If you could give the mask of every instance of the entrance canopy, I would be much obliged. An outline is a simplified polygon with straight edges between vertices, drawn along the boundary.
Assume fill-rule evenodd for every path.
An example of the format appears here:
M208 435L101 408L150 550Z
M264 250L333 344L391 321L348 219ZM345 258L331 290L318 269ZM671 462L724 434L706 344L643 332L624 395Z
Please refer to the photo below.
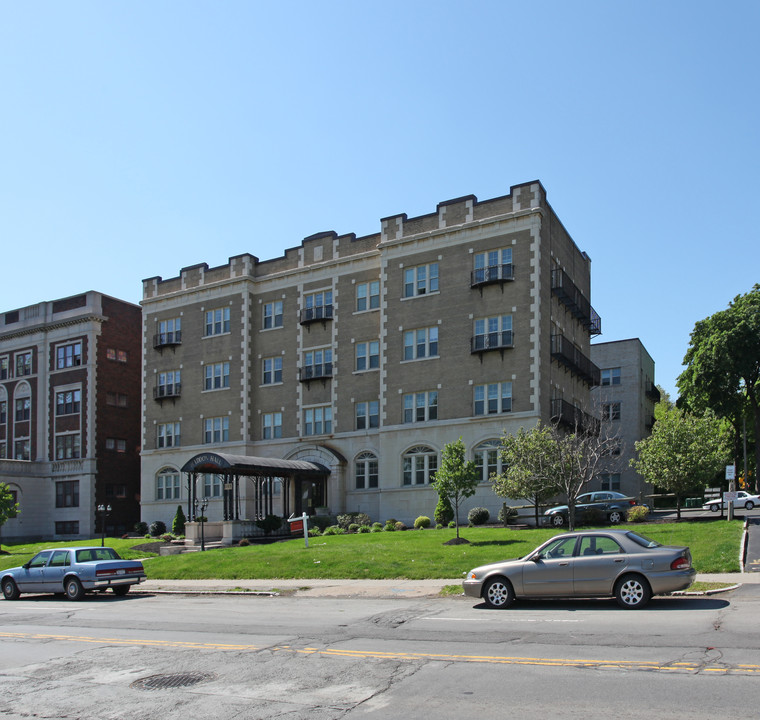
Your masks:
M190 473L209 473L241 476L290 478L298 476L305 477L324 477L330 474L330 469L318 463L306 461L295 461L261 457L232 455L208 452L199 454L187 461L180 471Z

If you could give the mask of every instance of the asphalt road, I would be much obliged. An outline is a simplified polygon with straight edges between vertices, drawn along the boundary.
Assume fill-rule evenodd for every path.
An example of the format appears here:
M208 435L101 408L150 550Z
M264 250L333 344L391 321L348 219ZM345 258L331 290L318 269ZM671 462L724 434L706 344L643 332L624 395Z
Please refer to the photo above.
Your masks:
M108 594L73 603L47 596L25 597L16 602L0 601L0 718L161 718L330 718L381 717L490 718L508 714L523 718L702 718L755 716L760 679L759 635L756 619L760 605L760 585L748 585L721 596L655 598L644 611L625 611L611 601L562 601L520 602L506 611L491 611L465 597L363 599L244 596L130 595L120 599Z

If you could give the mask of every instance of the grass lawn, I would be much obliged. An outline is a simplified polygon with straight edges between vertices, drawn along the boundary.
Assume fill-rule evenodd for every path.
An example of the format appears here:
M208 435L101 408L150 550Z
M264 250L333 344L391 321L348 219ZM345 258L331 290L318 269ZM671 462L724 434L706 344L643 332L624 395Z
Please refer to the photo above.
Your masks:
M471 542L461 545L443 545L456 534L450 529L325 536L310 538L306 549L302 538L273 543L154 558L145 563L149 578L154 579L354 579L358 578L459 579L470 569L479 565L522 556L557 533L551 528L515 530L492 527L460 528L460 535ZM636 524L627 527L664 544L687 545L691 548L694 565L699 573L739 572L739 549L743 525L742 521L714 521L707 523ZM0 569L22 564L40 549L53 546L99 544L93 540L71 543L46 543L20 546L2 545L11 555L0 555ZM149 541L136 539L126 540L106 538L106 543L127 558L146 557L147 553L130 550L131 546Z

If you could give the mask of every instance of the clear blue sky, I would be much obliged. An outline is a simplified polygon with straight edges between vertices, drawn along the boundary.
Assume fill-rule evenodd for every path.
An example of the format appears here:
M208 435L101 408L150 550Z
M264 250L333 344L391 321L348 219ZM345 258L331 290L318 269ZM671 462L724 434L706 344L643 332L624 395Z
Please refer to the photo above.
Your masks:
M366 234L379 231L379 218L403 212L411 216L434 211L437 202L472 193L482 200L508 193L510 185L540 179L551 203L580 248L592 258L592 303L603 319L602 342L639 336L657 364L657 381L672 394L693 325L760 281L757 221L759 146L760 2L649 1L637 2L491 1L211 2L150 2L4 2L0 7L0 239L2 246L0 312L93 289L139 303L144 277L176 277L181 267L203 262L215 266L244 251L268 260L320 230Z

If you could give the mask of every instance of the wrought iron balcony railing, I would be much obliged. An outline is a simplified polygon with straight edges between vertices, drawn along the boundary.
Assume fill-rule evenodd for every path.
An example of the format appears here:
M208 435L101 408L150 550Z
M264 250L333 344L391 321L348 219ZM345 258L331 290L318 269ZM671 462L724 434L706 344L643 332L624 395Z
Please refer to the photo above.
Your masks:
M562 335L551 335L551 355L558 362L587 383L592 386L596 386L600 385L601 370L588 358L570 341Z
M301 382L305 382L313 380L325 380L333 377L333 365L331 362L322 364L310 365L299 368L299 379Z
M300 311L300 324L305 325L316 321L320 321L324 322L333 319L333 304L305 308Z
M492 350L502 350L514 347L514 340L513 331L501 331L476 335L471 338L471 353L480 353Z
M160 401L164 399L173 399L181 396L181 383L174 383L169 385L156 385L153 390L153 395L155 400Z
M566 272L560 269L553 269L551 278L552 292L561 301L589 332L591 336L601 334L601 319L587 299L569 277Z
M471 273L471 287L478 287L490 284L498 283L502 283L514 280L514 267L512 263L507 263L478 268Z
M160 349L164 347L173 347L182 344L181 334L181 330L180 330L170 332L156 333L153 338L153 345L154 349Z

